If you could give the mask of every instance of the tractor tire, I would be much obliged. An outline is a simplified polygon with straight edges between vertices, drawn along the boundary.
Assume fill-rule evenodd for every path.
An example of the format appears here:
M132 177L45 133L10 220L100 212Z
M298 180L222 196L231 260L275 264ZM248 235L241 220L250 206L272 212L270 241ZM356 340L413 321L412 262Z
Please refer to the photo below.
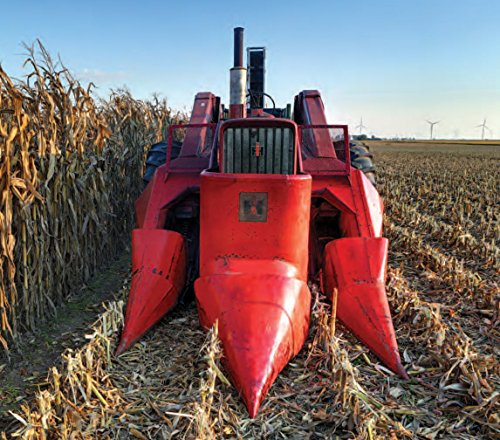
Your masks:
M165 142L161 142L151 146L150 150L148 152L146 162L146 168L143 177L143 179L146 186L152 178L157 168L162 165L166 163L167 143ZM182 144L180 142L174 141L172 145L171 160L175 159L179 156Z
M376 169L373 163L373 155L369 151L369 147L365 143L357 141L350 141L350 155L351 165L357 169L363 172L373 185L376 186Z

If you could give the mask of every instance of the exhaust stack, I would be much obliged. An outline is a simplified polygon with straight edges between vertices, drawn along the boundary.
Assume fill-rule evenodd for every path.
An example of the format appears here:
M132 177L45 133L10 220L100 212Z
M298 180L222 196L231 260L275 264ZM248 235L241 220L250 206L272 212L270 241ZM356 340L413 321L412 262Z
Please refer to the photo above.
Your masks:
M246 68L243 67L243 38L244 28L238 27L234 29L234 64L230 71L230 118L242 118L246 117L246 89L247 73Z

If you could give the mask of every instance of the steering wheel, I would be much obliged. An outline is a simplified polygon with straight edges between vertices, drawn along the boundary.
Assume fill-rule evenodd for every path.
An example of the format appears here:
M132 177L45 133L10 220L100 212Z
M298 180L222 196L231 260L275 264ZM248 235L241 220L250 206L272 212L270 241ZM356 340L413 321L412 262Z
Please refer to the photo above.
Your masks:
M274 100L271 95L268 94L264 92L249 91L249 93L247 93L246 98L249 98L250 96L250 99L257 97L261 97L261 96L269 98L271 100L273 107L273 112L276 108L276 105Z

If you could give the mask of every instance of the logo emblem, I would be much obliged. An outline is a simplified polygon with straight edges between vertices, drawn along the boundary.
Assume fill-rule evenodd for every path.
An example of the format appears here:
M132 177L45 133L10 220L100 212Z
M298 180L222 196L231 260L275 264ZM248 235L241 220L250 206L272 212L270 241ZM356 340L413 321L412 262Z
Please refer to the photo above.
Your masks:
M263 149L259 142L257 140L254 147L252 147L252 152L254 156L259 157L262 155L263 155Z
M268 202L268 193L258 192L241 192L239 200L239 220L242 222L267 222Z

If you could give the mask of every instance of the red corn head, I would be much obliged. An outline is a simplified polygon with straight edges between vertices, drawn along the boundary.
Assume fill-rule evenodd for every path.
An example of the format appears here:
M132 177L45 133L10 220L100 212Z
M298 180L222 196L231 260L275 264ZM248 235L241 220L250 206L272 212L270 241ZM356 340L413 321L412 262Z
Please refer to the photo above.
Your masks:
M200 277L194 283L201 325L207 329L217 322L224 355L223 362L235 386L240 392L251 417L255 417L263 399L279 373L303 345L308 329L310 309L310 292L306 284L310 211L311 177L306 175L254 174L222 174L205 171L201 176L200 247Z
M185 282L186 264L186 257L183 236L177 232L157 229L134 229L132 233L132 280L125 318L125 322L120 342L116 351L117 356L128 348L167 313L177 302Z
M337 239L331 242L325 247L324 284L326 293L333 294L334 288L338 288L337 307L337 316L354 335L362 342L389 368L403 378L409 378L401 362L385 289L388 242L387 238L365 238L358 237Z
M223 347L224 355L223 361L235 386L240 392L251 418L255 417L264 398L279 373L300 350L306 338L309 324L310 292L306 284L298 279L269 274L246 275L214 275L198 279L195 284L195 289L201 324L208 329L218 320L219 335ZM271 262L259 261L253 265L269 266Z

